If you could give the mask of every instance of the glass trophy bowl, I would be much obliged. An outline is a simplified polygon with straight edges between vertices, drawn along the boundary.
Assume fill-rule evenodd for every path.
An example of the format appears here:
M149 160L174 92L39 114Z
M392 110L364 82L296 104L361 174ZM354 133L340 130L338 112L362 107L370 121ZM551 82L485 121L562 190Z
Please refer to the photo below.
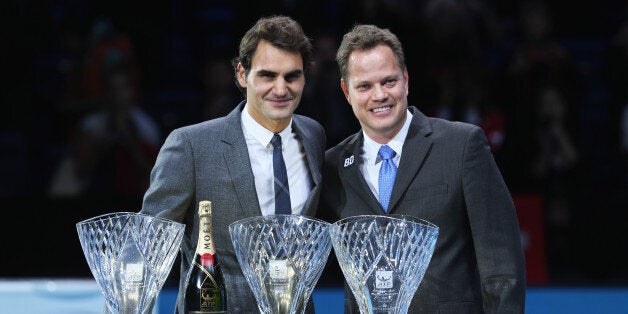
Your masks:
M76 225L81 245L89 267L105 298L106 310L111 313L143 313L149 311L164 283L167 278L180 246L185 225L172 221L143 214L127 212L117 212L94 217L80 222Z
M387 216L371 215L346 217L332 224L329 229L332 241L333 248L346 281L356 299L361 313L407 313L409 305L424 275L432 256L437 239L439 230L437 226L427 221L409 216L391 215Z
M229 225L229 230L237 258L243 272L256 298L261 313L303 313L313 290L322 273L331 250L331 243L328 230L330 224L321 220L298 215L269 215L242 219Z

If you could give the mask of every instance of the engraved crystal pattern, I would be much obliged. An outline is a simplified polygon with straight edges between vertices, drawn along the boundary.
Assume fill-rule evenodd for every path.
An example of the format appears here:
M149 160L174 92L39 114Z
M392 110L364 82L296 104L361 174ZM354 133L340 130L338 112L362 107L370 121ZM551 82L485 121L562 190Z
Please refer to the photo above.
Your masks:
M238 261L249 284L255 296L261 313L304 313L307 303L316 284L322 273L331 249L331 244L328 228L330 224L323 221L298 215L269 215L267 216L258 216L237 221L229 225L229 230Z
M81 245L88 264L92 273L104 294L106 307L110 313L143 313L151 308L169 273L180 246L185 225L177 222L138 213L124 212L117 212L94 217L80 222L76 225Z
M387 216L371 215L365 215L344 218L331 225L329 229L333 247L343 274L356 299L361 313L407 313L409 305L423 277L431 259L438 236L438 227L427 221L409 216L391 215Z

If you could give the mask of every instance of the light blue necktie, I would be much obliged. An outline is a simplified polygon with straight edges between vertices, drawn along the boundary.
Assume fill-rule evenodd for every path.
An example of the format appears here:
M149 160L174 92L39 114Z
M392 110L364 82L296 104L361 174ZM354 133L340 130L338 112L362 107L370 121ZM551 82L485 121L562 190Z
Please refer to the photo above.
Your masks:
M379 150L378 154L382 159L382 163L379 174L379 201L383 208L385 212L388 212L388 207L397 171L397 168L392 158L396 155L395 151L386 145L382 145Z
M291 214L291 205L288 181L286 167L282 153L282 149L281 138L279 134L274 134L271 143L273 146L273 161L274 181L275 203L275 214Z

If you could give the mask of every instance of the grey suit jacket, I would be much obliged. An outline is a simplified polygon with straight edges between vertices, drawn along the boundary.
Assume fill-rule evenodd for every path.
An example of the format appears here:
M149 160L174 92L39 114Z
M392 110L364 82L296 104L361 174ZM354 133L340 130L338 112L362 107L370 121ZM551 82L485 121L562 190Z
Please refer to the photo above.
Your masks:
M439 235L434 253L424 278L413 299L408 313L523 313L525 302L525 268L517 217L511 197L493 158L483 131L478 127L468 124L427 117L414 107L408 107L413 117L403 149L389 205L389 214L407 214L427 220L439 226ZM326 152L323 191L324 204L319 212L329 210L321 214L331 220L364 214L384 214L382 207L368 187L360 170L363 136L361 130ZM359 313L351 293L345 290L345 313ZM354 155L354 163L344 162Z
M262 215L258 200L248 152L241 124L241 115L245 102L242 102L227 116L180 128L170 133L160 151L151 174L150 186L144 196L141 212L186 223L185 235L181 250L181 278L186 278L196 246L198 234L198 225L197 214L199 201L208 200L212 201L213 217L213 229L218 261L220 261L226 284L229 313L254 313L259 311L254 297L238 263L228 230L228 225L243 218ZM318 203L321 187L321 166L323 162L325 146L325 134L320 124L312 119L298 115L293 115L293 130L301 140L314 186L303 208L303 215L314 216ZM177 312L183 313L183 294L185 290L185 282L181 279L177 301ZM314 310L311 303L308 310Z

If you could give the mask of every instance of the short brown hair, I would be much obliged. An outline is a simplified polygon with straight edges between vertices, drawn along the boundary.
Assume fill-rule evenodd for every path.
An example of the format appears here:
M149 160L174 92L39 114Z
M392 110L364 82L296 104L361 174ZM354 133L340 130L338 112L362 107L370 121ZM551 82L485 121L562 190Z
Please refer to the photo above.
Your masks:
M247 76L251 68L251 63L257 47L260 40L265 40L271 43L274 47L301 54L305 73L313 66L313 50L310 38L306 36L300 24L290 17L284 16L272 16L259 19L245 34L240 42L238 56L234 58L232 62L237 77L237 67L238 63L242 64ZM236 79L236 84L241 91L245 92L244 88L238 84Z
M375 47L379 45L385 45L391 48L398 65L402 70L406 68L404 54L402 46L397 36L387 29L383 29L373 25L355 25L351 31L345 34L336 55L336 60L340 69L341 78L346 81L348 74L348 60L351 53L357 50L367 50Z

